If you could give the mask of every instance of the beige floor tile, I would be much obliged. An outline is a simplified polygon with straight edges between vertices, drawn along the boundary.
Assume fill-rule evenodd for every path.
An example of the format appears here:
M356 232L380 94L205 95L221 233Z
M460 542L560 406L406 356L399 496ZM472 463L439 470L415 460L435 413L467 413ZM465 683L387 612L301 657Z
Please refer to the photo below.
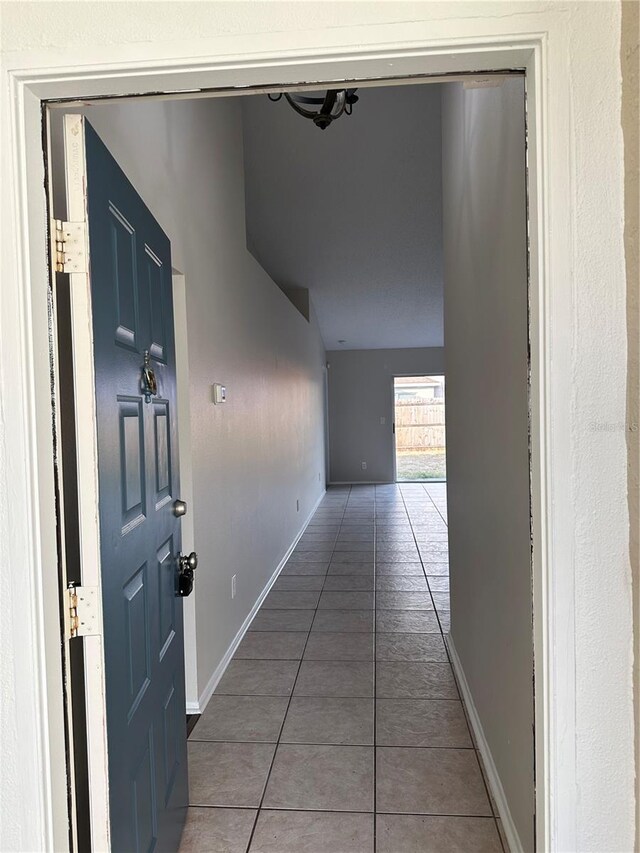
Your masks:
M373 681L374 667L373 663L346 661L311 661L303 660L296 683L294 692L294 696L347 697L358 697L367 698L373 696Z
M323 562L311 563L306 563L290 560L284 567L281 573L280 577L285 576L324 576L329 566L329 559Z
M435 606L438 611L450 611L450 600L448 592L433 592L432 595Z
M351 698L322 698L293 696L288 710L281 738L282 743L295 743L353 745L373 745L374 711L374 703L372 699Z
M448 660L441 634L431 633L377 633L376 638L376 661L383 661L447 662Z
M325 575L281 575L278 578L272 589L274 591L321 591L325 582Z
M365 814L326 812L296 812L263 810L260 815L250 849L250 853L373 853L374 848L373 835L373 815Z
M313 621L314 611L308 610L263 610L259 610L250 626L250 632L257 631L284 631L305 632L309 630Z
M257 811L252 809L210 808L190 807L187 813L187 819L178 853L245 853L251 835Z
M417 547L412 548L396 546L385 548L380 545L376 549L376 558L381 562L393 563L398 562L416 562L420 559Z
M481 816L491 816L491 809L474 750L466 749L425 749L381 747L376 750L376 807L379 812Z
M189 737L189 741L210 741L277 742L278 737L287 708L289 697L255 696L231 696L214 694Z
M400 633L440 633L440 625L435 611L420 611L416 610L404 611L378 609L376 613L376 631L383 633L387 632Z
M446 663L386 662L378 662L376 666L376 692L378 698L414 698L437 699L459 699L458 692L450 665Z
M374 627L374 610L317 610L312 626L312 633L327 631L332 632L372 632Z
M376 576L379 578L386 575L405 576L413 576L424 577L424 572L421 562L388 563L378 560L376 563Z
M327 562L331 557L333 548L327 548L320 551L303 551L293 550L291 557L290 562L304 563L309 562Z
M327 575L324 584L323 591L373 591L374 587L374 577L373 572L361 575Z
M374 608L374 596L373 592L361 591L323 591L318 604L318 609L343 610L365 610Z
M381 547L387 547L387 549L395 545L401 545L403 544L411 546L415 545L415 540L412 532L400 533L395 534L383 533L378 529L376 532L376 544Z
M374 633L342 632L338 633L317 631L312 633L309 637L304 653L304 660L353 661L374 661Z
M343 541L339 540L336 544L334 550L334 556L344 553L356 552L366 554L367 558L373 557L374 549L373 543L370 541Z
M292 609L296 610L307 609L316 609L320 596L320 591L277 591L273 590L266 596L261 609Z
M337 537L337 533L331 533L305 532L299 541L299 545L313 542L317 544L326 543L330 543L326 547L327 551L329 546L333 544Z
M374 556L366 557L365 554L349 552L348 552L334 554L331 559L331 566L339 565L346 566L353 565L374 567ZM353 571L350 573L358 573L357 571Z
M424 570L427 576L449 576L449 566L448 562L433 562L424 560Z
M424 575L407 575L384 574L376 576L376 589L379 591L427 591L427 582Z
M493 819L486 817L468 817L397 815L380 814L376 819L376 853L503 853Z
M416 592L404 592L382 591L377 593L376 600L376 606L380 609L388 609L405 610L412 609L427 610L434 609L434 607L431 595L428 591Z
M375 536L373 532L367 533L346 533L340 532L337 538L337 543L342 544L346 544L352 542L357 542L369 544L373 547Z
M257 661L251 660L232 660L215 691L215 694L287 696L291 693L299 665L298 661L280 660Z
M329 566L328 575L346 575L350 576L357 575L368 575L373 577L374 573L374 561L354 563L340 563L333 560Z
M383 699L376 702L376 744L380 746L398 746L472 748L472 743L461 702L454 700L443 700Z
M324 538L320 541L303 538L299 541L292 553L293 556L299 553L310 552L323 552L325 555L333 550L335 540L335 536L330 538Z
M278 746L264 800L264 808L272 808L353 811L373 811L374 767L374 748L361 746L289 745Z
M301 659L308 633L304 632L249 631L244 637L234 655L234 659L295 660Z
M428 581L429 587L432 592L449 592L449 576L429 576Z
M258 743L233 743L189 742L188 746L190 793L190 805L230 806L235 807L258 807L262 795L275 749L275 745Z

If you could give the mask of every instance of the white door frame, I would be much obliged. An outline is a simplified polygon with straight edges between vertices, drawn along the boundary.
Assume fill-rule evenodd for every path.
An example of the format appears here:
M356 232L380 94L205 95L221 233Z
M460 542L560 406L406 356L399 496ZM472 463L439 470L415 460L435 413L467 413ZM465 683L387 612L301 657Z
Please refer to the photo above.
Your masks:
M581 66L570 72L572 46L568 13L561 5L538 12L527 4L504 13L484 16L479 4L453 4L448 17L379 26L346 26L330 31L278 32L204 39L194 44L145 42L92 47L65 54L48 49L8 55L5 66L2 132L4 271L0 324L0 378L5 399L11 402L11 427L3 436L5 475L11 491L0 498L0 541L11 558L3 560L1 582L7 600L22 603L4 651L13 656L15 719L19 720L21 768L14 781L18 803L29 803L29 825L23 831L25 849L64 849L68 842L57 574L56 525L50 397L46 221L41 134L42 100L214 89L228 95L231 88L455 73L519 68L527 73L531 273L531 404L534 559L534 628L536 711L536 801L538 850L578 850L576 739L576 651L574 545L582 507L575 499L575 465L587 472L585 460L577 458L573 442L576 426L568 407L575 380L575 355L570 334L576 314L574 268L578 254L572 168L577 155L572 116L572 86ZM610 326L625 336L619 313L612 311ZM20 573L15 573L16 554L20 554Z

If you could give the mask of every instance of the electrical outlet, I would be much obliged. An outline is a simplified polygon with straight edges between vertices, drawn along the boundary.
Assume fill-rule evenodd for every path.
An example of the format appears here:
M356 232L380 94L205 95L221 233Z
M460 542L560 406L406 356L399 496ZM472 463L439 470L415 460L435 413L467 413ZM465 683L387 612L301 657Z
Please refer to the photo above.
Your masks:
M386 423L386 417L382 416L380 418L380 425L385 425Z
M367 470L367 462L363 461L362 463L361 461L361 466L362 470Z
M231 582L231 591L232 599L234 599L236 595L236 577L235 573L232 577Z

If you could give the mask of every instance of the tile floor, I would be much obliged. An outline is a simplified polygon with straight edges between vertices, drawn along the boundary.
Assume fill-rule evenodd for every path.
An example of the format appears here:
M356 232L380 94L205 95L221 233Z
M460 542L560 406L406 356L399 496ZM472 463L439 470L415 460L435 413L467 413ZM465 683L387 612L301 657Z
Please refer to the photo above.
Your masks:
M445 484L331 487L243 640L209 704L189 736L190 807L181 850L216 853L495 853L505 851L442 638L449 626L448 563Z

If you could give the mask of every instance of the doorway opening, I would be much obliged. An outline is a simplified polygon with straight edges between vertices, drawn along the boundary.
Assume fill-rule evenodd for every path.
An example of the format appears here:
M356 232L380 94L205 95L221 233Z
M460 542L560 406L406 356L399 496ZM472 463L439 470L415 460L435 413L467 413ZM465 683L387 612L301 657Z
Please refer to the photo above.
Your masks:
M445 375L424 375L420 376L394 376L394 426L395 468L397 482L411 482L415 481L446 482L445 388Z
M300 307L304 300L299 298L306 295L280 285L294 279L308 281L309 275L294 275L299 260L304 274L304 263L314 256L310 246L302 254L299 248L308 245L304 241L312 241L317 229L310 227L291 240L292 227L280 233L286 233L287 240L272 239L269 230L273 223L285 219L302 229L310 212L313 214L310 225L313 225L320 207L320 188L314 192L315 206L310 209L304 197L294 217L291 213L297 199L292 186L287 185L288 192L277 193L277 186L284 188L284 177L279 176L278 168L286 174L292 175L294 164L302 167L303 174L309 174L308 164L292 162L291 151L304 151L315 165L332 154L330 145L337 145L339 137L306 137L304 146L291 144L296 136L308 131L308 126L296 122L296 117L286 111L280 116L275 111L277 108L261 94L244 99L240 109L237 101L223 99L207 103L207 122L218 121L216 125L227 145L223 154L222 147L214 163L207 162L207 167L222 169L230 161L236 169L226 169L225 174L244 175L244 182L229 180L223 191L235 202L241 189L245 203L246 246L238 244L237 255L232 256L249 290L250 285L268 309L262 312L258 319L262 330L265 314L276 318L269 328L278 329L278 341L272 341L270 351L274 356L275 369L284 363L296 363L291 354L297 352L291 343L290 349L278 349L288 340L291 329L295 328L297 340L304 338L311 342L299 360L299 364L308 356L313 367L310 375L318 377L314 382L319 393L322 385L323 394L317 393L313 399L319 404L325 399L325 411L321 414L329 420L329 433L332 440L331 456L336 464L341 462L340 436L349 438L353 429L357 433L357 447L346 447L345 460L357 466L355 471L348 470L337 490L314 515L316 493L304 495L301 501L296 491L288 507L292 530L296 533L290 565L271 596L270 589L281 569L282 564L271 574L261 578L249 577L248 571L222 579L229 582L220 583L220 574L200 572L198 576L198 594L201 601L227 599L224 609L232 610L231 600L236 598L236 591L246 600L235 615L235 623L240 626L221 660L212 642L218 638L193 630L194 639L190 649L191 658L197 652L198 666L205 671L205 678L199 675L202 688L196 687L197 713L203 712L214 692L219 691L209 710L209 720L214 716L216 703L226 709L226 700L219 697L226 696L224 683L218 691L218 684L228 664L237 669L248 668L246 647L255 639L251 637L242 649L240 643L249 625L253 625L253 632L275 630L275 625L287 625L288 616L275 619L269 611L294 609L291 605L294 601L306 620L307 632L315 621L315 615L309 624L306 610L333 609L338 614L332 624L341 626L345 617L340 614L353 610L371 611L371 601L374 600L373 589L380 590L377 607L386 601L388 606L381 609L392 611L401 603L407 611L419 606L426 616L422 617L420 628L435 628L433 608L443 611L437 615L438 626L448 624L448 577L444 574L447 558L444 496L445 484L428 487L426 496L421 485L400 488L391 483L392 479L413 480L421 483L443 481L446 476L444 439L444 377L439 373L443 369L441 347L425 345L431 341L419 338L414 342L425 344L423 347L407 347L407 322L396 324L395 332L390 322L386 323L384 333L388 336L394 333L397 337L385 339L385 348L371 346L381 343L381 332L377 324L374 339L366 337L367 330L358 325L368 318L376 318L385 313L385 306L379 302L374 304L371 293L366 294L372 307L365 313L358 299L358 314L349 318L346 309L337 302L347 288L340 288L337 294L331 291L323 293L319 282L314 280L311 292L317 301L321 323L309 309L305 312ZM432 425L440 430L430 430L430 436L414 437L403 446L408 456L416 456L419 464L399 477L393 469L392 442L389 440L391 415L395 415L394 421L401 421L396 410L392 414L389 399L389 378L394 379L394 398L398 386L398 395L410 404L432 405L433 424L429 423L429 415L418 414L415 423L406 425L423 429ZM146 159L140 157L127 161L122 137L113 128L129 128L125 113L130 107L126 104L95 106L89 114L160 214L163 214L162 199L154 198L150 176L145 171ZM400 87L380 93L371 87L368 98L362 97L362 106L366 107L368 101L385 98L387 113L393 106L398 111L396 125L403 118L423 113L406 108L398 109L398 104L408 104L409 96L415 100L431 95L432 117L440 117L443 92L432 86L423 88L413 85L404 92ZM242 427L240 416L234 421L234 412L241 416L240 408L234 407L234 400L240 399L244 388L244 375L234 375L228 367L224 379L230 390L229 402L221 409L212 410L212 415L207 421L211 429L224 422L226 435L240 436ZM192 323L189 331L189 353L194 353L194 363L216 362L215 354L206 349L212 339L209 328L197 329L197 323ZM213 519L207 514L205 523L198 526L198 550L218 554L224 538L216 532L221 519L221 512ZM247 321L252 315L248 309L234 314L235 305L227 305L227 323L236 322L237 334L231 344L242 343L245 348L254 336ZM206 743L207 720L194 730L189 752L193 753L192 764L196 766L202 756L211 752ZM517 111L512 113L522 120L523 88L519 78L507 82L506 88L492 87L496 98L511 89ZM191 291L191 312L198 319L213 313L208 301L210 295ZM461 80L454 91L456 101L446 99L451 114L450 134L458 139L458 134L454 133L460 99L470 98ZM178 238L172 241L177 255L187 270L194 263L194 250L185 252L186 245L180 248L180 228L173 227ZM414 321L423 334L422 315L409 295L399 301L395 292L393 302L412 305L410 320ZM312 448L313 462L321 464L314 469L313 489L322 490L322 455ZM439 233L435 227L430 230L419 229L419 238L415 244L421 252L425 242L425 233L431 233L436 250L441 251ZM242 227L242 218L233 222L226 214L216 222L218 229L234 227L234 234ZM436 663L453 662L453 654L437 641ZM422 304L427 320L435 327L441 314L440 304L432 305L430 311ZM205 111L195 98L180 106L180 111L194 112L196 118L202 118L200 110ZM373 550L375 549L375 561L380 567L395 567L379 574L393 574L393 578L372 578ZM437 180L433 184L440 187L439 176L444 166L437 148L431 160ZM347 263L369 255L356 251L354 240L349 241L349 252L342 253ZM279 145L264 145L264 140L270 131L275 136L285 128L284 141ZM353 274L347 277L350 282L366 280L374 296L376 291L370 287L376 269L369 270L367 276ZM389 619L398 619L395 630L389 630L388 633L411 633L401 629L413 615L398 617L394 613ZM262 524L268 520L269 507L262 506L251 515ZM246 440L242 445L242 455L238 454L246 469L250 448L257 444ZM432 357L415 363L415 349L433 349ZM179 211L177 203L164 210L164 218L171 223ZM280 216L274 215L274 199L283 199L288 206ZM198 175L198 185L202 184L202 170L194 170L191 162L183 180L190 180L195 172ZM440 146L440 127L435 120L431 122L432 139ZM380 475L374 467L381 454L378 451L379 446L384 454L385 470ZM359 111L360 120L376 120L377 110ZM529 533L519 538L528 548L522 564L529 569ZM278 514L274 521L278 524L286 517L280 503L271 501ZM523 468L519 486L528 495L528 472ZM120 125L108 120L107 110L120 110ZM460 424L464 419L450 417L452 446L457 433L455 432L456 423ZM438 222L436 194L432 194L430 211L435 221ZM256 275L256 266L247 264L246 253L251 253L263 271ZM343 652L338 648L329 662L341 665ZM311 523L295 526L297 513L302 512ZM341 383L346 380L342 401L335 406L335 395L343 386ZM288 157L275 161L269 152L289 152ZM391 255L390 248L375 263L379 268ZM207 588L207 581L213 578L223 592ZM193 215L195 193L190 194L190 206L185 217ZM329 220L334 226L337 218L334 202L329 200L333 214ZM206 398L213 406L222 402L215 399L209 400L211 389L207 385ZM233 504L246 514L247 504L236 500ZM252 621L264 600L263 618ZM522 303L526 294L526 275L522 274ZM450 412L456 411L456 397L450 394ZM386 377L385 381L371 381L375 371ZM423 653L419 663L430 662L431 652ZM266 179L277 180L273 191L269 191ZM393 176L393 189L397 191L400 183L397 174ZM349 501L343 507L344 489L348 485ZM270 775L273 757L265 764L265 772ZM318 330L324 322L324 339L318 340ZM526 606L530 608L530 588L526 587ZM366 399L369 391L377 393L380 399ZM220 441L220 429L212 434L212 441ZM361 199L360 211L367 211L366 198ZM227 738L230 744L236 744L237 732ZM138 120L140 120L141 106L133 104ZM298 185L305 187L305 195L308 193L310 179ZM241 132L243 145L228 145L229 140L239 142ZM194 124L184 120L179 127L190 128ZM320 423L321 405L316 406L317 422ZM228 722L229 713L223 710L219 716ZM95 715L94 720L100 726L104 715ZM391 233L396 222L389 223L385 233ZM254 591L245 592L253 581L257 582ZM406 193L401 198L405 210L408 208ZM203 802L197 791L196 781L195 803ZM531 819L525 830L529 835L533 829ZM410 283L407 275L401 279L405 288ZM523 133L516 135L522 151ZM243 162L237 160L237 152L243 150ZM212 263L204 248L204 263ZM520 620L529 632L530 620ZM210 458L201 448L199 459ZM268 562L265 558L258 563L263 570ZM417 152L420 162L424 160L424 150ZM297 668L308 667L295 658ZM292 399L304 399L304 394L292 395ZM524 204L517 205L524 219ZM221 561L211 559L209 564L218 566ZM416 182L410 183L417 199ZM93 821L93 831L100 826L98 820ZM337 324L347 323L348 333ZM345 530L336 529L339 520L341 529L344 517ZM228 530L239 521L229 520ZM532 785L527 790L527 797L531 800ZM373 633L374 619L367 620ZM224 205L225 210L235 209L232 204ZM256 277L249 282L247 270ZM227 342L225 352L231 352L232 346ZM105 797L103 812L110 806ZM260 128L260 135L253 131L255 124ZM373 183L361 182L365 190ZM380 444L368 440L373 434ZM266 375L265 386L274 378ZM383 300L387 294L383 290L378 299ZM348 162L345 158L334 158L337 162ZM371 233L366 234L367 243L372 241ZM214 478L206 477L207 488ZM357 151L365 147L351 144ZM290 301L297 310L294 314L289 304ZM371 539L371 528L375 527L375 536ZM459 387L457 382L450 383L453 389ZM339 633L338 626L328 633ZM274 530L276 523L264 527ZM402 247L402 254L407 257L406 247ZM151 113L153 105L150 101L147 107ZM281 290L289 301L283 302ZM463 748L449 743L451 749ZM232 453L225 454L227 459L233 459ZM418 137L424 149L424 137ZM528 521L529 513L520 513ZM180 736L180 744L183 745L184 732ZM332 574L341 576L337 583ZM526 725L527 737L532 728ZM87 328L92 317L89 316L85 325ZM434 277L434 281L442 283L441 278ZM463 664L455 664L460 672ZM289 271L288 276L277 270ZM222 183L216 184L222 193ZM520 406L522 412L526 412L526 406ZM361 574L368 573L363 582ZM297 253L290 255L293 246ZM526 430L519 431L526 438ZM330 699L331 697L322 695L319 698ZM148 122L147 127L153 127L153 122ZM397 311L395 318L397 322L400 318ZM259 547L264 550L264 539ZM385 195L391 197L391 188ZM520 237L526 232L523 226ZM221 313L219 304L214 307ZM253 609L245 616L248 607ZM353 200L355 196L352 192L349 197ZM276 452L271 458L279 458ZM452 460L458 457L452 452ZM220 472L220 460L216 471ZM139 121L140 128L146 125ZM277 660L277 651L272 652ZM232 660L238 651L237 660ZM207 806L216 806L206 801ZM369 145L369 156L373 146ZM217 296L223 298L223 291ZM461 618L459 624L466 624ZM229 747L231 753L236 747ZM507 814L507 807L501 813Z

